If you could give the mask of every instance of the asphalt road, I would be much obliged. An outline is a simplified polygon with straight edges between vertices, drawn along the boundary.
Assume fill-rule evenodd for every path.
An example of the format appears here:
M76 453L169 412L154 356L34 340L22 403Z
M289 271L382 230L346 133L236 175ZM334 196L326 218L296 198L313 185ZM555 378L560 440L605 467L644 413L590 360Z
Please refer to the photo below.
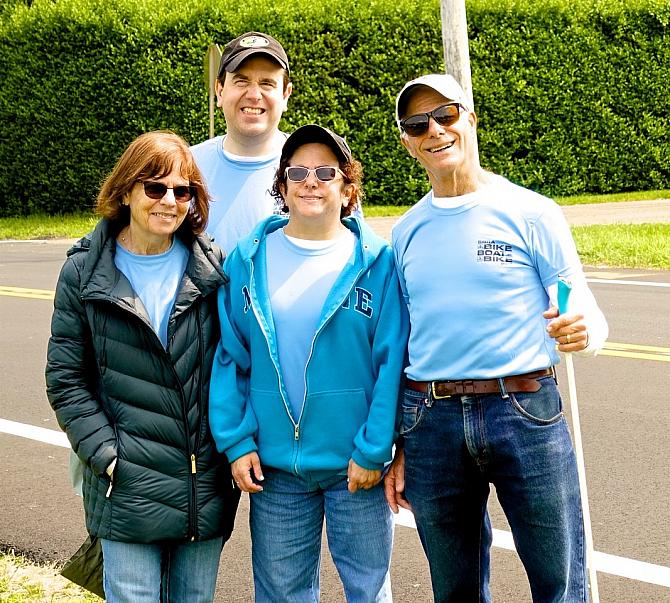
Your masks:
M591 285L610 323L610 342L625 344L620 352L612 350L594 359L575 358L595 546L599 552L624 558L612 563L641 577L631 559L657 565L670 572L670 526L667 501L670 494L670 473L667 468L670 445L670 414L667 409L670 374L667 361L670 353L670 329L665 318L670 298L670 273L654 271L606 271L588 275L599 280ZM45 396L43 370L52 304L48 296L26 297L29 293L11 288L53 290L68 242L0 244L0 418L54 430L59 429ZM20 551L42 561L64 561L85 538L81 500L71 492L67 477L68 450L62 447L0 432L0 547ZM392 577L396 602L431 602L428 569L414 528L398 526L396 530ZM222 556L217 602L252 602L251 571L245 497L238 516L237 527ZM513 551L493 548L492 589L496 602L513 603L531 601L521 564ZM598 574L602 602L670 602L670 588L602 572ZM345 600L334 567L326 554L322 571L322 600L326 603ZM494 499L490 506L495 529L509 529ZM612 281L659 282L666 287L630 285ZM567 381L562 367L558 373L567 406ZM656 351L633 348L630 344L660 349Z

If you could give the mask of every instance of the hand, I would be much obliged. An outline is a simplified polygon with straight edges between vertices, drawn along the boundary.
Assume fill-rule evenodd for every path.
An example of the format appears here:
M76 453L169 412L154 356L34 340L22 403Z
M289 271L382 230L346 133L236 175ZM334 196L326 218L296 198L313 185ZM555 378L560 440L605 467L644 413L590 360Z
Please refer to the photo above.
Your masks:
M370 489L380 482L381 478L381 470L369 470L360 466L351 459L350 459L348 467L348 489L351 493L355 492L359 489Z
M251 493L259 492L263 490L262 486L256 483L253 478L257 481L262 481L264 478L262 471L259 457L256 452L251 452L235 460L231 465L231 472L236 485L241 491Z
M396 449L395 457L384 479L384 488L387 501L393 513L399 513L399 506L411 511L411 506L404 496L405 485L404 472L405 463L404 460L404 449Z
M589 338L586 325L583 321L584 317L582 314L564 314L559 316L557 308L553 306L543 313L543 317L547 319L551 319L546 328L549 335L556 340L557 348L560 352L569 353L582 351L588 346Z

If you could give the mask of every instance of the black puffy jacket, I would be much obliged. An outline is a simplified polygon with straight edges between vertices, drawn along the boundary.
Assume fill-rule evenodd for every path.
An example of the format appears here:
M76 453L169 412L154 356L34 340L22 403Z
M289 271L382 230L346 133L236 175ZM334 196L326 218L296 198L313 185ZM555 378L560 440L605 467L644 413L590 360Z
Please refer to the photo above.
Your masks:
M124 275L114 266L115 234L109 222L103 219L91 234L87 235L71 248L58 280L47 357L46 377L48 397L60 425L80 459L85 463L83 491L87 530L92 535L116 541L143 543L202 540L231 534L240 491L233 490L228 460L217 452L208 427L208 397L210 373L219 334L215 291L226 279L220 266L221 253L213 248L208 237L200 236L186 245L192 250L169 321L167 350L162 345L150 323L145 308ZM111 491L106 468L117 458Z

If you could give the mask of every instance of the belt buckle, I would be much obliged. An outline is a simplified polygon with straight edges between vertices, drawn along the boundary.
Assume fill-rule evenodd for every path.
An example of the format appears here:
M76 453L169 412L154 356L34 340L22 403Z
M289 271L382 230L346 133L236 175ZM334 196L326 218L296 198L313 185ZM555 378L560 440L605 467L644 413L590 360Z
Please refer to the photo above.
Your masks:
M442 396L437 394L435 388L436 381L432 381L431 384L431 394L432 398L437 400L442 399L447 399L451 397L451 395L446 395Z

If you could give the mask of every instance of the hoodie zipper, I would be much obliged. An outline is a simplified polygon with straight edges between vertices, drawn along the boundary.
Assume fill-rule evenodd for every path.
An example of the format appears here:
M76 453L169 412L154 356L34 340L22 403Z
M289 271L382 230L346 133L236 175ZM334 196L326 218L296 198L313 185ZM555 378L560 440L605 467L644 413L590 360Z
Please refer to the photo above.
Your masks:
M312 358L317 338L329 323L343 303L344 299L343 299L334 305L334 309L326 318L326 319L317 330L312 340L304 371L304 393L300 416L296 425L295 439L298 440L299 431L299 427L306 408L307 390L307 374L309 365ZM362 267L353 279L352 283L355 284L366 269ZM351 286L347 291L347 296L351 295ZM297 473L297 461L294 465L294 469Z

